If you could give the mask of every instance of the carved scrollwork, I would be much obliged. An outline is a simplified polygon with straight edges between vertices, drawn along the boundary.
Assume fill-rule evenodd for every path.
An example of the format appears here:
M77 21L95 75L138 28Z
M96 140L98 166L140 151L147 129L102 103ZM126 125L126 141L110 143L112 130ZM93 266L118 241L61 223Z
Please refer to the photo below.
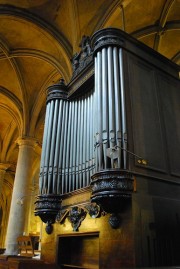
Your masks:
M87 215L87 213L89 214L91 218L96 218L100 216L101 214L101 210L100 206L95 203L91 203L93 204L88 204L83 207L75 206L74 207L62 210L62 208L58 213L56 218L56 222L60 223L60 224L64 223L65 219L67 218L70 222L73 228L73 231L78 231L78 229L83 221Z
M53 85L49 87L48 88L47 102L48 102L53 99L67 99L68 94L67 93L67 88L64 82L64 78L63 80L62 77L58 83Z
M108 29L103 29L98 31L92 36L91 40L93 51L93 53L97 52L100 48L108 46L124 47L125 46L125 42L122 37L119 36L119 34L118 29L114 28L106 28Z
M35 216L39 216L43 222L47 224L46 228L46 232L49 234L52 233L53 228L52 225L55 221L57 215L60 210L61 206L61 197L58 195L47 194L45 195L39 195L37 200L35 203Z
M73 206L69 212L68 219L70 221L73 228L73 231L78 231L79 228L82 222L85 218L87 213L86 212L85 210L76 206L74 208Z
M92 61L92 51L90 38L87 36L83 36L80 45L81 49L80 53L76 53L73 57L72 60L73 74L73 78L79 74L82 70L83 69Z
M92 189L92 193L91 200L92 204L94 202L101 206L105 212L111 213L115 213L120 212L131 196L134 188L133 183L133 178L132 174L125 170L111 169L107 170L104 170L96 173L91 177L92 179L91 183Z
M106 37L97 43L95 43L94 50L95 51L99 49L100 47L109 46L113 46L111 45L116 46L123 46L124 43L121 39L117 38Z
M92 218L96 218L100 216L101 211L100 206L95 203L91 203L91 204L86 206L86 208L89 214Z
M129 173L125 171L111 170L107 170L96 174L92 176L92 183L91 181L92 188L92 192L94 193L103 190L117 190L121 191L132 192L133 190L133 182L132 175Z

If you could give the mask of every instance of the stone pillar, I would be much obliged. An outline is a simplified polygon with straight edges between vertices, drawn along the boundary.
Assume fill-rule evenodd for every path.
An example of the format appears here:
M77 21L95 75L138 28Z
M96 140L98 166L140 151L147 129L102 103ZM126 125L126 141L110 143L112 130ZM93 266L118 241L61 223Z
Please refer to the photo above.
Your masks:
M7 232L6 241L6 250L5 255L15 255L18 253L17 242L17 237L22 235L27 232L28 216L28 195L30 195L29 189L30 185L30 179L32 171L33 158L34 154L34 149L36 145L36 141L32 138L24 137L26 138L21 138L17 140L19 147L19 152L18 156L16 172L15 177L12 198L10 212ZM23 205L21 202L19 201L23 201Z
M6 163L0 163L0 198L1 200L2 189L3 191L4 178L7 170L11 165L12 164ZM3 241L4 233L4 229L2 228L4 228L1 224L0 222L0 248L3 248L4 246L4 239ZM1 216L0 215L0 220L1 218L2 217L4 218L4 215L4 214L3 214L3 216ZM2 221L3 225L4 224L3 222L3 218ZM2 213L4 213L6 213L4 212Z
M4 178L6 171L11 165L12 164L6 163L0 163L0 195L1 195L3 183L4 182Z

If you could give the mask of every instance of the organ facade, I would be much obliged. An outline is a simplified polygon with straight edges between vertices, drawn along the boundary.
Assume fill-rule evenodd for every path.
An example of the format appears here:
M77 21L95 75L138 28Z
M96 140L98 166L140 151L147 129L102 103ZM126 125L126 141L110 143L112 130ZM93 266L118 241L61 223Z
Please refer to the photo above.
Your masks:
M180 263L178 252L179 244L179 189L180 168L179 164L180 140L179 118L180 96L178 73L180 69L175 64L122 31L115 28L108 28L97 31L91 38L84 36L81 43L81 51L72 58L73 73L71 81L65 85L63 79L48 88L43 142L39 183L39 195L35 204L35 215L40 217L46 225L42 238L42 257L46 262L56 263L63 268L128 268L159 266L174 266Z

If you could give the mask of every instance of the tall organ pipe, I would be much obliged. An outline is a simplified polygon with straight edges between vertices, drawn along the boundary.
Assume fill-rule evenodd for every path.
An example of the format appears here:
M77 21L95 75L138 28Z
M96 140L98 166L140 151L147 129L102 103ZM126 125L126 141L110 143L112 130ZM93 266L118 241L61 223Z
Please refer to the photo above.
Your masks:
M69 163L68 168L69 166L67 182L69 186L68 191L69 189L69 193L71 191L72 187L72 170L73 162L72 164L73 155L73 151L74 149L73 144L74 128L75 127L74 124L74 115L75 117L74 111L75 113L74 108L74 101L72 101L71 116L70 124L71 122L70 129L70 150L69 159Z
M50 148L51 141L52 127L53 121L54 105L54 100L51 100L50 103L50 111L49 120L49 124L47 132L47 144L45 156L44 171L45 169L44 182L43 191L44 193L48 193L48 186L49 170L49 164Z
M66 138L67 140L67 135L68 123L67 125L68 120L69 106L69 102L66 102L65 105L65 109L64 126L64 132L63 143L61 145L62 149L63 147L62 154L62 163L59 162L59 164L62 168L62 180L61 178L62 182L61 185L62 189L62 193L64 193L65 189L65 173L66 161L67 147L67 143Z
M83 114L84 121L83 128L84 126L83 131L83 186L87 185L86 184L86 175L87 177L86 172L86 153L88 150L88 145L89 141L87 141L87 107L88 109L87 104L87 96L85 96L84 103L84 116Z
M49 168L48 185L48 193L57 193L54 190L55 182L53 180L53 175L55 171L54 170L54 158L55 148L57 132L57 124L58 118L59 100L57 99L55 100L54 113L53 117L52 132L51 136L50 151Z
M80 131L79 135L80 137L79 152L79 187L80 189L83 185L83 177L82 170L83 166L82 168L83 158L83 126L84 120L83 122L84 108L84 99L81 99L80 105L81 103L81 109L80 124Z
M40 194L59 194L59 190L57 190L57 174L58 158L58 154L57 150L60 143L59 138L61 130L60 131L61 126L60 124L62 120L62 110L61 112L62 104L62 100L67 99L67 95L65 89L62 79L59 84L54 85L48 88L47 105L45 121L45 126L44 130L43 143L41 161L41 171L44 171L44 177L41 178Z
M108 118L108 92L107 75L108 75L107 70L108 63L107 60L107 52L106 48L103 48L102 51L102 112L103 115L102 120L102 135L103 151L104 169L108 168L107 167L107 156L108 140L108 129L109 125Z
M57 178L57 171L58 157L57 150L59 143L59 137L61 130L60 131L61 115L60 116L62 104L62 99L67 99L66 88L62 79L58 84L49 87L48 90L47 103L47 107L45 119L45 124L43 142L42 148L41 165L40 171L43 171L44 176L42 178L40 172L40 193L35 204L36 204L35 211L35 215L40 217L43 222L47 224L46 231L49 235L53 230L52 225L55 221L58 213L61 207L61 197L60 188L56 186L60 185Z
M77 104L77 100L75 100L74 103L74 128L72 130L73 136L72 145L73 149L72 156L72 180L71 178L72 182L72 190L76 189L75 188L76 171L76 155L77 147L76 149L77 143L76 144L77 136L77 110L78 106Z
M61 137L63 132L63 126L62 122L63 118L63 100L59 100L59 106L57 128L57 136L55 148L54 165L54 169L55 169L53 174L53 178L54 188L53 192L58 193L60 193L60 176L61 170L60 170L58 165L58 161L61 155L60 148ZM55 183L56 181L56 185Z
M99 169L100 171L103 167L102 166L102 54L103 53L99 52L97 54L97 70L98 74L97 79L97 99L98 115L97 113L98 117L97 123L98 121L97 131L99 140L98 149L98 157Z
M45 160L45 156L47 145L47 134L49 122L50 108L50 103L48 103L46 109L45 122L44 126L44 130L43 143L41 159L40 170L39 188L40 195L41 194L43 193L44 179L44 168Z
M79 162L80 146L80 134L79 136L80 128L80 124L81 112L80 99L77 100L78 104L77 117L77 137L76 144L77 142L76 153L76 164L75 162L76 166L76 179L75 186L76 184L76 189L78 189L79 185L79 173L80 175L79 168Z
M98 30L91 39L92 47L94 52L95 72L95 80L94 109L99 113L96 113L96 120L99 127L102 121L102 130L94 124L95 128L94 134L97 136L97 130L99 130L98 134L100 138L99 141L96 137L96 144L98 140L103 146L103 156L99 154L96 146L96 171L100 171L102 169L114 168L127 169L127 138L126 117L125 94L124 83L122 46L124 45L124 42L119 34L119 30L114 28ZM106 129L108 134L107 133L108 145L107 143L108 151L103 143L106 141ZM100 67L101 56L102 54L102 70ZM106 102L106 92L108 92L108 99ZM110 161L110 163L106 157L106 151ZM99 102L101 98L102 102Z
M90 176L95 172L95 168L94 151L94 135L95 131L94 126L94 112L93 114L94 108L94 91L91 95L90 100L90 108L91 112L90 113L91 117L90 124L90 157L91 155L90 165L91 169L90 170Z
M95 157L95 171L98 171L99 165L99 160L98 156L99 144L100 143L99 140L98 125L98 121L97 117L99 117L98 110L98 94L97 96L98 88L98 64L97 55L94 60L95 64L95 84L94 101L93 107L94 115L93 114L95 120L96 119L94 122L94 141Z
M125 94L124 81L124 77L123 60L123 55L122 48L120 48L119 51L119 59L120 71L120 75L121 93L121 107L122 125L122 134L123 152L123 163L124 167L122 168L126 169L127 167L127 132L126 119L125 102Z
M118 48L114 46L113 51L114 71L114 93L115 103L114 101L115 107L115 116L116 134L116 141L118 148L118 167L121 167L121 149L120 151L121 145L121 103L120 90L119 73L119 69L118 52Z
M112 47L108 47L108 91L109 109L109 136L110 148L113 148L115 145L115 121L114 104L115 103L114 96L114 76L113 72L114 72L113 60ZM114 162L112 158L111 161L111 168L113 168L113 166Z
M91 126L90 125L91 121L90 108L90 95L88 95L87 98L87 119L86 117L87 123L86 140L86 160L85 164L86 176L86 180L85 184L87 187L89 178L90 172L90 158L91 160L90 151L90 130Z

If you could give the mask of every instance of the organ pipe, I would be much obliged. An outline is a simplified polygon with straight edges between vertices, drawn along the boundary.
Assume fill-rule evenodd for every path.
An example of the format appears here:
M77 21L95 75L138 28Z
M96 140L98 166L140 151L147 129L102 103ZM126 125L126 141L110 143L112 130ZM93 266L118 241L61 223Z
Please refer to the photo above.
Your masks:
M44 129L43 144L41 159L41 162L40 166L41 168L40 173L39 188L41 194L43 192L44 180L44 167L45 159L45 155L47 144L47 133L49 120L50 108L50 103L47 104L45 119Z
M48 185L49 171L49 165L50 149L50 142L52 131L53 116L54 110L54 101L53 99L50 103L50 111L49 120L49 124L47 132L47 144L45 156L44 169L45 170L44 177L44 192L47 193L48 193L48 189L49 183Z
M110 148L113 148L115 145L115 122L114 106L115 102L114 97L114 80L113 78L114 66L112 54L112 47L108 47L108 88L109 112L109 144ZM113 164L114 161L112 157L111 162L111 167L113 168L114 165Z
M118 164L117 167L121 167L121 152L119 149L120 147L121 149L121 115L120 92L120 87L119 74L119 70L118 53L118 49L119 48L115 47L113 49L113 53L114 71L114 92L115 104L114 102L115 108L115 116L116 136L116 143L118 147Z
M122 136L123 142L122 140L123 150L123 163L124 167L122 168L126 169L127 167L127 133L126 120L125 103L125 94L124 81L124 77L123 60L123 55L122 48L120 48L119 51L119 57L120 75L121 93L121 109L122 127Z
M58 161L61 156L60 146L62 134L62 129L63 123L62 125L63 116L63 112L62 114L63 108L63 100L58 101L60 102L58 114L57 131L57 138L55 148L54 165L55 173L54 171L53 178L54 188L53 192L58 193L60 192L60 176L61 170L59 168ZM54 183L57 181L57 184Z
M103 48L102 51L102 108L103 112L102 123L102 134L103 152L103 157L104 167L106 170L107 166L107 154L106 154L108 146L108 130L109 126L108 119L108 92L107 75L108 75L107 68L107 52L106 48Z

